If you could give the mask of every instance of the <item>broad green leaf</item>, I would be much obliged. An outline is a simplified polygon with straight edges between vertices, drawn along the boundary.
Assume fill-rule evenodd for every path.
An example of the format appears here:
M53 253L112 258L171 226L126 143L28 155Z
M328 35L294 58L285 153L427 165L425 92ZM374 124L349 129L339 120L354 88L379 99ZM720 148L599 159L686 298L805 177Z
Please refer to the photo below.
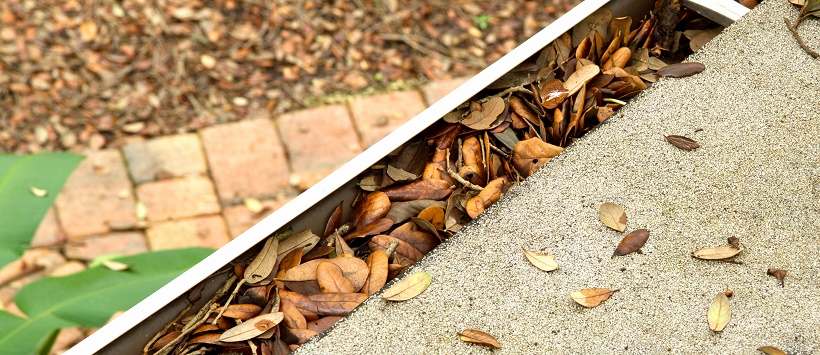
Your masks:
M5 312L0 312L0 347L3 353L25 354L34 352L41 341L55 329L70 326L100 327L117 311L126 310L134 305L210 254L214 250L203 248L184 249L160 251L119 258L116 261L130 265L130 269L123 271L114 271L102 266L93 267L78 273L63 277L50 277L41 279L26 286L16 295L15 302L20 310L27 315L29 319L22 319Z
M68 177L84 157L71 153L43 153L32 155L0 155L0 227L0 268L19 257L28 247L42 219L61 190ZM32 188L42 190L47 193L43 196L35 196Z

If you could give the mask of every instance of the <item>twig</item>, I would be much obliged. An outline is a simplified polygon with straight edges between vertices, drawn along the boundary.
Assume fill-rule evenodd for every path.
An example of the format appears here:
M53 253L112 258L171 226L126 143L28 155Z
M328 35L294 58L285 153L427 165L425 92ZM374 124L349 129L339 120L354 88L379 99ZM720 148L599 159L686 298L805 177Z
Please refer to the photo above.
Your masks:
M393 252L394 252L398 245L398 240L394 239L386 250L386 254L388 258L388 260Z
M491 150L496 153L500 155L506 159L507 158L509 158L509 154L505 153L504 151L490 143L488 143Z
M234 290L229 297L225 303L225 304L219 312L213 321L212 324L217 324L223 314L232 300L238 292L240 287L247 281L244 278L238 282Z
M784 20L788 28L795 38L800 46L804 51L815 59L820 58L820 54L819 54L807 46L803 41L799 35L796 29L787 18L784 17Z
M474 184L466 180L456 173L451 169L447 169L447 174L452 178L466 187L472 190L477 191L482 191L483 187Z

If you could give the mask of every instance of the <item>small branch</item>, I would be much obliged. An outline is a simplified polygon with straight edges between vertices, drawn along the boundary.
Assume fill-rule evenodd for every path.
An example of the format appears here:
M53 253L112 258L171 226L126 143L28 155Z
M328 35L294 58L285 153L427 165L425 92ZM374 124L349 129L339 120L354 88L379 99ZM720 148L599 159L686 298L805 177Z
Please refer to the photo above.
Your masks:
M482 191L483 187L474 184L466 180L456 173L451 169L447 169L447 174L452 178L466 187L472 190L477 191Z
M398 240L394 239L386 250L386 254L388 258L389 259L393 252L394 252L398 245Z
M819 54L807 46L803 41L799 35L796 29L787 18L784 17L784 20L788 28L795 38L800 46L804 51L815 59L820 58L820 54Z
M506 159L509 158L509 154L508 154L499 148L490 143L489 142L490 150L500 155Z
M222 308L218 313L212 323L213 324L217 324L220 319L227 308L228 305L230 305L232 300L238 292L240 287L247 281L244 278L238 282L234 290L229 297Z

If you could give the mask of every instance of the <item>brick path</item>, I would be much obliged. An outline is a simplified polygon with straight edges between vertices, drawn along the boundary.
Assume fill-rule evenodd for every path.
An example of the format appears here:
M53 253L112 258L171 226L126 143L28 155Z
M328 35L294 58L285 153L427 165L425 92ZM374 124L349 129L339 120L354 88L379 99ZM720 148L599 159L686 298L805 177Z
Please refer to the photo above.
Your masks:
M346 105L334 105L301 110L274 118L262 113L256 118L206 128L197 133L189 133L125 143L121 148L87 152L86 158L68 180L54 207L39 228L32 246L64 245L62 252L64 259L87 261L104 254L134 254L147 251L194 246L220 247L278 208L414 116L462 83L465 78L429 83L419 91L402 91L353 99ZM265 208L261 213L252 213L242 202L247 198L259 199Z

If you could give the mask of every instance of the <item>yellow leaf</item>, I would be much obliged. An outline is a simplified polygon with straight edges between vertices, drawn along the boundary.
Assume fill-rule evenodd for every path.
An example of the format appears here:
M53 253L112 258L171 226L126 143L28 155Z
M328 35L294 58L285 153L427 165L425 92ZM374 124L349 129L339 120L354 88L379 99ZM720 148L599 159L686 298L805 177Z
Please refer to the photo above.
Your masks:
M692 253L692 257L693 256L699 259L708 260L720 260L727 259L733 257L737 255L745 249L741 247L737 248L729 246L720 246L713 248L706 248L698 250Z
M591 288L589 289L585 289L571 293L570 297L571 296L574 301L583 306L588 308L592 308L597 306L608 299L612 294L619 291L618 289L612 290L605 288Z
M473 329L467 329L458 334L460 339L461 340L467 342L474 343L494 348L499 349L501 348L501 344L492 336L482 331Z
M607 201L600 206L599 215L600 220L608 227L621 232L626 230L627 217L623 209L618 205Z
M558 263L555 261L555 257L551 255L528 250L522 248L524 252L525 256L530 262L532 264L538 268L544 271L552 271L558 269L559 267Z
M383 291L382 297L383 299L393 301L401 301L408 300L417 296L426 290L432 281L431 275L426 272L416 272Z
M722 292L718 293L712 304L707 312L707 319L710 329L717 332L722 331L731 319L731 311L728 297Z
M38 187L31 186L30 189L31 192L34 196L39 197L45 197L48 193L48 191L47 190L36 188Z
M278 324L283 320L284 316L283 312L276 312L258 316L247 320L244 322L226 331L219 337L219 341L228 342L236 342L251 339L258 336L272 328Z

